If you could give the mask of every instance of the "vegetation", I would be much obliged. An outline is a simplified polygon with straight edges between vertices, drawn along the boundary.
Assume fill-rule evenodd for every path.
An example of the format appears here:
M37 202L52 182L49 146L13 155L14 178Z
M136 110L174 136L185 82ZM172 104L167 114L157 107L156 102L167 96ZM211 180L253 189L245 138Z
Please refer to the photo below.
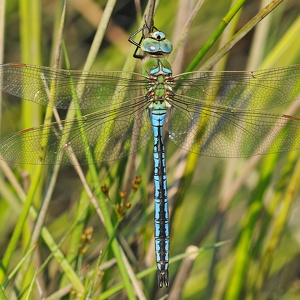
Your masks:
M300 164L298 151L254 157L244 159L200 157L177 148L171 142L166 145L171 218L171 244L170 289L157 288L153 238L153 212L152 141L135 155L105 164L79 167L54 166L10 165L0 159L0 256L1 260L0 279L0 299L119 299L157 299L169 293L169 299L286 299L300 298L299 279L299 236L300 224L297 217L299 209ZM300 5L298 0L271 1L272 4L281 2L267 18L259 23L264 1L239 1L231 8L231 2L208 0L201 6L198 2L182 0L172 1L160 0L154 15L155 26L165 32L174 45L174 52L170 57L175 73L212 67L216 70L253 70L300 63ZM135 1L82 1L68 0L65 14L63 1L11 0L6 3L5 17L3 38L4 62L17 62L48 66L58 66L71 69L140 71L139 62L132 57L134 49L127 41L128 37L142 26L146 1L142 1L142 7L134 7ZM18 131L55 120L50 111L33 103L2 94L1 140ZM277 112L300 116L294 101L283 107L276 108ZM224 56L223 46L230 47L230 54ZM64 117L71 118L75 116L68 112ZM254 25L254 30L243 36Z

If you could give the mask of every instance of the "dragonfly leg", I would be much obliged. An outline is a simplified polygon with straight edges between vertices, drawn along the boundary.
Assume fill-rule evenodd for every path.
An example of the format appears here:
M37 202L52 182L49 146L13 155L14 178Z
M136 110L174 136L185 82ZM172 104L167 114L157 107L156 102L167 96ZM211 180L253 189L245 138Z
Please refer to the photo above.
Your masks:
M146 56L144 55L143 55L137 54L137 53L140 47L142 41L145 37L144 36L143 30L146 28L148 28L146 24L144 24L142 28L141 28L130 36L128 40L131 43L136 46L135 53L134 51L133 57L136 58L142 59ZM133 40L133 36L134 38L141 30L142 32L142 36L139 42L140 43L138 43Z

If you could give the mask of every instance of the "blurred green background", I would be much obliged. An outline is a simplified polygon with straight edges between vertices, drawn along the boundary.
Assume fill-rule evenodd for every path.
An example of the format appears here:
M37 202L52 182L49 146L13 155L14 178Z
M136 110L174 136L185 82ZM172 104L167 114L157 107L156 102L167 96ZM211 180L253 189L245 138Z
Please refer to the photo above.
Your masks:
M74 167L61 167L59 171L48 165L38 171L36 166L9 166L1 162L0 201L0 256L2 263L0 282L3 289L2 299L42 299L41 293L48 299L134 299L134 293L138 299L158 299L169 293L169 299L281 299L290 300L300 298L300 255L299 190L300 182L299 151L268 155L245 159L221 159L188 154L168 142L167 149L167 168L171 215L171 258L178 258L170 266L170 286L169 290L157 289L153 240L153 216L152 141L148 146L140 151L135 157L97 166L97 184L87 167L83 167L83 173L93 193L107 204L110 219L116 236L135 274L145 270L149 272L139 280L130 279L135 284L119 285L124 279L120 274L120 257L115 262L115 251L108 236L109 229L101 221ZM234 46L221 64L215 64L215 69L232 71L261 69L300 63L300 4L298 0L286 0ZM11 0L6 3L3 40L4 54L3 62L19 62L52 67L62 10L62 1ZM92 70L122 70L130 65L140 72L139 63L131 59L134 48L126 39L139 28L147 1L141 1L140 9L136 1L118 0L115 5L103 40L92 65ZM100 20L108 1L68 0L63 32L63 38L71 69L83 69ZM171 59L175 73L183 72L203 45L210 37L230 9L231 1L206 0L186 31L186 40L179 45ZM44 107L3 94L1 108L1 140L17 131L42 124L45 114ZM174 45L182 36L182 29L198 1L162 0L158 4L154 17L155 26L165 32ZM269 2L252 0L246 2L228 30L222 34L200 63L198 69L225 43ZM36 216L32 212L31 206L35 208L45 226L32 237ZM185 252L191 245L195 245L198 255L183 259L176 256ZM141 176L142 181L136 192L130 185L135 176ZM127 192L131 207L127 210L119 190ZM42 214L39 209L47 196L51 199L49 207ZM89 227L93 228L92 238L80 235ZM286 105L275 110L284 114L290 108ZM99 188L105 184L110 188L108 195ZM60 67L65 68L67 64L63 53ZM39 244L31 253L34 239ZM300 117L299 110L293 114ZM57 253L57 245L62 252ZM24 217L24 222L17 224Z

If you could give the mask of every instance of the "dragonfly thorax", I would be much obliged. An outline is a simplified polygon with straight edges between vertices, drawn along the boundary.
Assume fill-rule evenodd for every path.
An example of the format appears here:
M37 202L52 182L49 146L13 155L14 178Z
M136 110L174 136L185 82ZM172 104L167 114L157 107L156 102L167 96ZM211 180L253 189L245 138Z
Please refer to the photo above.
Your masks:
M150 106L154 105L159 109L166 109L169 105L169 100L174 97L173 89L172 88L173 84L173 80L171 67L169 63L166 59L149 58L143 63L144 70L144 74L148 76L148 90L147 97L149 102L151 102Z
M154 76L161 75L169 77L173 76L172 75L172 71L170 63L164 58L147 58L143 63L143 71L144 75L149 76Z

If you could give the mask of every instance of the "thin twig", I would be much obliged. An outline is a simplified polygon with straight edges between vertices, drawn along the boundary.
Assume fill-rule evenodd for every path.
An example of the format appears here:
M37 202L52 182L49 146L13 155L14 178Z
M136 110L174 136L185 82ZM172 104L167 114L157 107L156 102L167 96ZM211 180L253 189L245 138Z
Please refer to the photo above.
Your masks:
M154 27L154 22L153 18L155 9L155 6L156 0L150 0L148 6L148 11L146 15L145 16L145 22L147 26L144 31L145 36L147 36L149 33L148 28L149 28L151 32L153 25Z

